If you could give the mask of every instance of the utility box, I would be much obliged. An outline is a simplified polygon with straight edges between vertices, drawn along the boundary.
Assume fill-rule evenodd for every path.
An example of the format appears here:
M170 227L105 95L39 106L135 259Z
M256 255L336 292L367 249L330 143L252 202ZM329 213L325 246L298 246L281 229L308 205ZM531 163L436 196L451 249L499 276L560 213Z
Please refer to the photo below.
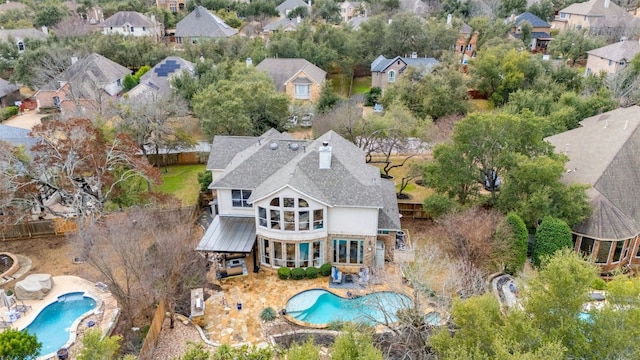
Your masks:
M383 241L379 240L376 243L374 263L376 269L380 269L384 268L385 258L385 245Z

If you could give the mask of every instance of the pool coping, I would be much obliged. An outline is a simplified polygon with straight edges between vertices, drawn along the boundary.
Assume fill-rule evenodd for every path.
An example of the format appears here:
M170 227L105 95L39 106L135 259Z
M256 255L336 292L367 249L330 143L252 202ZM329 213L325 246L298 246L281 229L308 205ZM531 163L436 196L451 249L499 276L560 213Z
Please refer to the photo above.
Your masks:
M66 293L58 294L55 299L52 299L45 305L38 312L31 320L30 322L20 328L20 330L24 330L33 323L38 316L49 306L59 301L61 297L67 296L71 294L82 294L83 297L91 298L95 303L95 307L77 317L69 327L69 340L60 348L68 348L75 343L77 336L77 331L80 324L87 317L100 311L104 303L102 300L85 290L79 291L71 291ZM44 360L54 358L57 356L57 349L56 351L42 355L37 358L39 360Z
M285 304L285 310L286 308L286 304L294 297L306 292L312 291L319 290L330 293L340 298L348 300L357 299L357 298L376 293L394 293L406 296L413 302L410 295L396 291L390 290L386 290L372 291L365 294L361 294L350 296L345 297L340 295L335 292L325 288L311 288L299 292L290 297ZM327 330L331 323L323 324L314 324L306 322L299 320L292 316L287 313L283 315L284 319L292 324L303 327L311 329L322 330Z

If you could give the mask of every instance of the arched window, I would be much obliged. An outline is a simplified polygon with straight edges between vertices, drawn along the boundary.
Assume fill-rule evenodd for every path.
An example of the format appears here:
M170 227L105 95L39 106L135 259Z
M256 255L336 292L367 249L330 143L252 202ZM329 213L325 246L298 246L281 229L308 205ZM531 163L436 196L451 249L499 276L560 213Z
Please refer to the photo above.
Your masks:
M395 82L396 74L394 70L390 70L388 74L388 82L391 83Z
M306 199L289 197L275 197L270 200L268 207L258 207L258 212L259 226L273 230L296 231L303 231L324 229L324 209L312 209Z

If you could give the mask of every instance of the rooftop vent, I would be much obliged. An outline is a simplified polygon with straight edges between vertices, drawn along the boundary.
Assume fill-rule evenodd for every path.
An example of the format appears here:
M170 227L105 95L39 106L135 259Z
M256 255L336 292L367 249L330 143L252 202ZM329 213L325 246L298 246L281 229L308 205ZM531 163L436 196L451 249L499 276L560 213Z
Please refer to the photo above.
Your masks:
M270 149L272 150L276 150L278 148L278 144L275 142L274 142L270 144Z
M290 149L294 151L298 150L299 148L299 144L295 143L290 143L289 146Z

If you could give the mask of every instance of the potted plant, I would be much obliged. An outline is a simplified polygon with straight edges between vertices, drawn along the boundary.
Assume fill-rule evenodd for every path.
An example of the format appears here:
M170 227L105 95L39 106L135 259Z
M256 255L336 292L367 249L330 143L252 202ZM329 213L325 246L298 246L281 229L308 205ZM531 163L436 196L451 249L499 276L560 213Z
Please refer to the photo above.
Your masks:
M9 288L10 289L7 289L6 293L5 293L11 304L14 304L15 302L14 294L13 290Z

